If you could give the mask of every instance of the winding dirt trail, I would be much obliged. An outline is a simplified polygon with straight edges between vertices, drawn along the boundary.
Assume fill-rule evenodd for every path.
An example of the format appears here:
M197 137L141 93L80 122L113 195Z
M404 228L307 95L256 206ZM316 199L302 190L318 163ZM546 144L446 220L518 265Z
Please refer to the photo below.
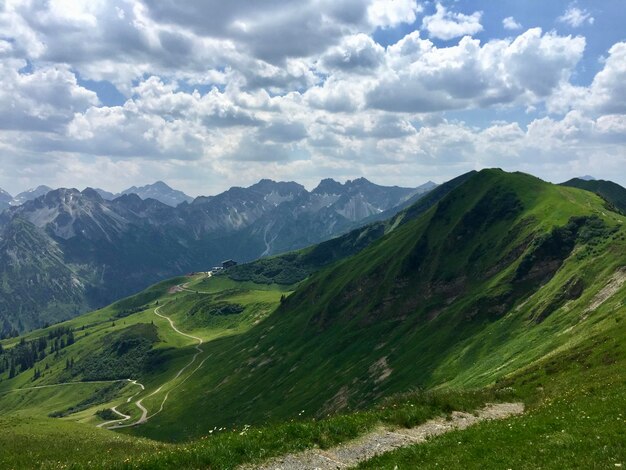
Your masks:
M144 385L133 379L117 379L115 380L87 381L67 382L56 384L44 385L14 389L0 393L1 394L5 394L15 392L49 388L85 384L93 384L116 383L126 381L142 389L127 399L127 403L131 401L135 396L145 389ZM116 409L116 406L109 409L123 418L115 420L111 420L100 424L96 427L104 427L114 423L117 423L125 421L131 418L131 416L123 414ZM139 407L142 409L147 413L144 407Z
M110 424L115 423L126 421L126 420L131 419L131 415L126 415L118 411L115 406L109 409L122 418L120 419L112 420L102 423L97 426L99 428L104 427Z
M209 357L204 358L196 368L180 383L168 390L164 397L158 410L150 416L148 410L142 403L144 399L154 396L162 390L167 384L176 380L189 368L195 363L199 355L205 351L200 347L203 343L202 338L180 331L171 318L159 312L162 306L160 306L154 309L155 315L167 320L170 326L177 334L198 341L194 347L197 351L186 365L179 370L173 378L164 383L147 396L141 398L135 402L136 407L141 411L141 415L139 419L132 423L124 423L132 418L131 416L122 413L117 409L117 405L110 408L112 412L120 416L120 419L112 420L101 423L96 427L111 430L135 426L143 424L162 411L171 391L186 382L195 372L201 368L204 363ZM117 379L115 380L85 381L67 382L56 384L44 385L14 389L0 392L1 395L22 391L33 390L83 384L95 384L114 383L126 381L142 389L126 399L126 403L130 403L136 396L145 390L145 386L136 380L130 379ZM207 292L199 292L188 288L189 282L175 286L178 288L185 291L202 294L210 294Z
M441 435L451 431L465 429L479 422L487 420L502 419L523 413L525 406L521 403L500 403L487 405L473 414L462 412L453 412L449 420L442 417L430 420L414 428L406 429L389 429L381 428L357 439L326 450L314 449L295 454L290 454L271 460L265 464L240 467L240 470L250 470L254 469L269 470L304 470L308 469L325 470L331 470L351 468L378 455L400 448L425 442L429 438Z
M141 411L141 415L139 419L132 423L123 423L131 418L118 412L115 407L111 408L112 411L124 417L124 419L116 420L103 423L98 426L111 430L137 426L145 423L158 414L164 409L165 404L169 397L171 391L181 385L201 367L208 358L204 358L200 364L179 384L168 390L164 397L158 410L150 415L148 410L142 403L144 399L149 398L160 392L167 384L176 380L190 367L195 363L199 355L205 351L200 347L203 343L202 338L180 331L170 317L160 313L161 306L154 309L155 315L167 320L173 330L180 335L198 341L194 347L197 351L192 357L190 361L178 371L174 377L160 386L150 394L136 401L135 404ZM196 293L195 291L188 289L188 282L175 287L188 291ZM136 394L127 400L128 404Z
M93 384L114 383L126 381L129 381L138 385L142 385L136 382L129 379L118 379L116 380L87 381L82 381L66 382L55 384L19 388L0 392L0 394L7 394L22 391L34 390L41 389L57 387L74 385L87 384Z

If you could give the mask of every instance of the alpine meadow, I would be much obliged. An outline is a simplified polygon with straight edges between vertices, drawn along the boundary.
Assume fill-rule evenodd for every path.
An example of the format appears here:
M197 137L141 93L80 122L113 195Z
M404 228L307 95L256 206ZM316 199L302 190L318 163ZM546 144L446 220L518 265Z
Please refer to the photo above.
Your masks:
M491 469L617 469L626 466L626 195L626 17L620 1L493 2L386 0L188 2L184 5L150 0L87 2L9 0L0 6L0 103L5 111L0 123L0 243L0 468L5 469Z

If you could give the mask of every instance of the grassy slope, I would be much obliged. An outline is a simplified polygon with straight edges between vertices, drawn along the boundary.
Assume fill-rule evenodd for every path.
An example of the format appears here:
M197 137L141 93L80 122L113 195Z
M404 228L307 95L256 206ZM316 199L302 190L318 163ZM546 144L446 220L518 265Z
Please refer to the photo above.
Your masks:
M75 343L62 349L57 355L49 354L35 364L42 372L41 378L33 380L33 368L22 372L12 379L8 379L8 370L0 375L0 406L4 413L18 413L23 416L40 417L67 409L93 397L112 383L74 383L67 385L48 387L62 382L78 382L87 377L91 380L137 379L146 386L146 394L166 383L160 393L143 401L151 412L159 408L166 392L181 385L186 376L173 380L177 371L185 365L196 351L193 347L197 341L182 336L173 331L166 319L155 316L154 310L158 303L162 308L161 312L172 318L183 331L192 331L207 340L244 332L275 309L284 293L288 293L287 287L234 282L228 279L207 279L201 275L194 278L175 278L156 285L136 295L120 301L106 308L48 328L34 331L23 337L26 341L48 336L49 332L61 327L71 327L75 332ZM125 386L118 395L102 400L71 416L70 419L95 424L100 421L93 413L108 406L117 405L119 410L138 418L140 412L133 403L127 404L125 398L137 393L138 387L124 382ZM143 340L153 344L153 353L138 357L135 353L137 342ZM220 308L232 304L241 309L239 313L227 315L212 315L215 305ZM119 356L114 348L130 337L131 350ZM192 291L170 291L170 287L187 281ZM14 348L21 338L1 341L6 351ZM71 358L75 364L71 372L66 370L66 361ZM122 370L135 370L137 374L127 377ZM137 368L137 359L145 361L144 367ZM80 367L89 363L89 375ZM196 306L193 317L188 313ZM89 360L97 355L98 361ZM124 361L131 361L126 368ZM18 387L29 389L17 391Z
M418 468L616 468L626 465L626 442L623 437L626 426L626 313L626 293L622 292L616 299L604 308L614 324L602 331L594 332L574 347L537 362L531 366L499 382L496 387L512 390L527 401L529 408L525 415L500 422L484 423L465 431L451 433L424 444L407 448L374 459L358 467L371 469Z
M186 438L199 435L208 426L271 422L295 417L301 412L318 417L341 410L364 407L384 396L416 387L456 386L471 387L484 386L555 349L576 343L594 323L605 319L599 315L582 320L582 312L618 267L626 265L623 217L607 211L599 197L583 191L548 184L527 175L492 171L483 171L420 218L406 224L362 252L310 277L273 316L244 335L212 341L206 348L212 359L205 364L202 374L179 391L176 406L165 410L159 420L135 431L157 438ZM566 252L561 266L547 254L537 253L529 275L515 279L521 260L540 248L539 237L567 224L572 216L595 215L604 221L608 232L596 239L578 241L572 255ZM581 296L554 306L545 319L537 322L538 315L556 304L557 293L574 277L585 285ZM508 215L511 191L524 208ZM463 215L475 209L472 217L464 219Z
M610 181L602 180L584 180L577 177L560 184L567 186L574 187L597 193L615 208L617 208L622 214L626 214L626 189L619 185Z

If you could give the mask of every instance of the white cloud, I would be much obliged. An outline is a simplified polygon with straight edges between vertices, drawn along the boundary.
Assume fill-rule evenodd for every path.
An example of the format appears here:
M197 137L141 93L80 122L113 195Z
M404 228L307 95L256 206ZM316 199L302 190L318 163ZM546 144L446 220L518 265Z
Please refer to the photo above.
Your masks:
M609 55L604 64L603 68L595 77L590 87L587 105L597 112L606 113L621 113L626 114L626 42L620 42L612 46L609 51Z
M362 82L355 83L342 79L336 79L331 77L324 82L322 86L316 86L309 89L305 92L304 97L308 105L314 108L321 109L331 112L354 112L363 106L365 90Z
M575 4L570 4L570 5L563 14L557 18L557 21L567 24L574 28L578 28L586 23L591 25L595 22L594 18L587 10L578 8Z
M546 104L550 112L563 113L573 109L581 109L594 115L607 114L626 114L626 42L620 42L615 44L609 49L607 58L603 60L603 68L597 73L588 87L570 84L566 82L561 84L556 93L549 97Z
M437 3L436 8L436 12L432 15L423 18L422 29L428 31L430 37L447 40L466 35L473 35L483 30L481 23L482 12L477 11L469 15L448 11L441 3Z
M49 66L34 69L30 72L20 72L27 64L24 60L10 59L0 61L0 106L4 111L0 117L0 129L8 129L30 131L60 131L73 117L74 113L84 111L90 106L98 104L98 99L95 93L78 85L75 75L65 65Z
M327 72L338 71L357 73L370 73L380 65L381 65L384 59L384 49L367 35L361 33L356 35L349 36L344 39L340 45L331 48L321 57L320 64L320 68Z
M508 30L518 30L522 28L522 25L518 22L516 21L514 17L510 16L505 18L502 21L503 27Z
M527 31L513 40L496 40L481 45L478 40L467 37L462 38L458 45L445 48L437 48L430 41L420 39L418 34L413 33L388 49L390 68L367 95L369 106L389 111L412 112L426 112L483 107L501 104L533 104L551 95L562 83L566 83L574 68L581 58L585 47L585 41L583 37L560 36L553 33L543 34L539 27Z
M383 27L392 27L402 23L414 23L417 14L423 12L423 7L414 0L374 0L369 6L367 11L369 20L373 25Z

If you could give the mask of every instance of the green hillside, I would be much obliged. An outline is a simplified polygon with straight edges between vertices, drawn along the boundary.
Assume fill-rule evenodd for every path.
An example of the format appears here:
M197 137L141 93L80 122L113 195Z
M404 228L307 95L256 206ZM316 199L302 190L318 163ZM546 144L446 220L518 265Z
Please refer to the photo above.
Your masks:
M301 250L271 257L264 258L248 263L236 266L221 274L227 276L236 281L252 281L258 283L274 283L288 285L301 281L318 270L340 260L356 254L383 236L418 217L436 204L453 190L471 178L477 172L471 171L444 183L420 197L418 201L400 212L388 212L388 218L381 220L377 217L377 221L359 227L335 238Z
M416 387L459 386L483 386L579 337L584 328L583 311L618 268L625 265L623 218L604 209L602 199L589 193L545 183L531 176L492 170L480 172L421 217L401 227L355 256L314 274L272 316L245 335L213 342L206 346L216 359L208 372L181 392L180 407L163 413L159 421L170 429L176 429L179 417L206 412L206 419L218 426L235 423L255 423L294 417L301 409L314 416L365 406L388 394ZM207 403L220 403L219 410L195 407L193 397L201 395ZM139 432L154 437L162 437L157 427L149 424ZM182 434L192 436L202 431L200 427L186 426ZM569 334L555 335L570 328Z
M272 275L258 283L221 276L207 278L204 274L167 281L109 307L19 338L0 342L5 350L0 356L0 424L15 430L10 434L0 433L0 445L17 435L24 436L23 448L44 442L55 420L70 428L90 429L90 450L78 459L87 467L89 457L110 446L109 465L151 468L163 466L229 468L234 464L316 445L325 446L356 436L383 422L407 426L452 409L471 409L488 400L522 398L533 411L519 419L541 434L552 422L555 411L575 420L564 408L590 405L602 419L609 411L600 398L609 396L619 404L626 393L623 319L626 315L626 217L605 208L605 201L591 192L546 183L529 175L484 169L451 190L423 211L414 205L415 217L406 217L351 257L339 256L298 284L272 284ZM388 456L381 466L420 459L433 465L467 461L470 456L452 452L449 460L437 460L420 448ZM486 423L468 431L476 450L487 445L494 430L508 422ZM150 419L138 426L119 428L120 441L111 447L112 430L94 429L96 425L115 420L122 426L142 420L140 403ZM603 435L613 452L622 459L626 452L616 444L615 427L607 426ZM28 466L28 458L4 451L0 457L11 466ZM576 437L589 431L591 422L576 423ZM32 455L47 462L52 454L40 449ZM588 392L596 381L606 394ZM294 254L301 259L320 247ZM129 419L110 414L111 406ZM19 424L25 420L33 422L28 429Z
M611 181L601 180L586 180L578 178L574 178L561 184L565 186L575 187L581 189L593 192L599 195L609 203L611 207L619 210L622 214L626 214L626 188L623 187Z

